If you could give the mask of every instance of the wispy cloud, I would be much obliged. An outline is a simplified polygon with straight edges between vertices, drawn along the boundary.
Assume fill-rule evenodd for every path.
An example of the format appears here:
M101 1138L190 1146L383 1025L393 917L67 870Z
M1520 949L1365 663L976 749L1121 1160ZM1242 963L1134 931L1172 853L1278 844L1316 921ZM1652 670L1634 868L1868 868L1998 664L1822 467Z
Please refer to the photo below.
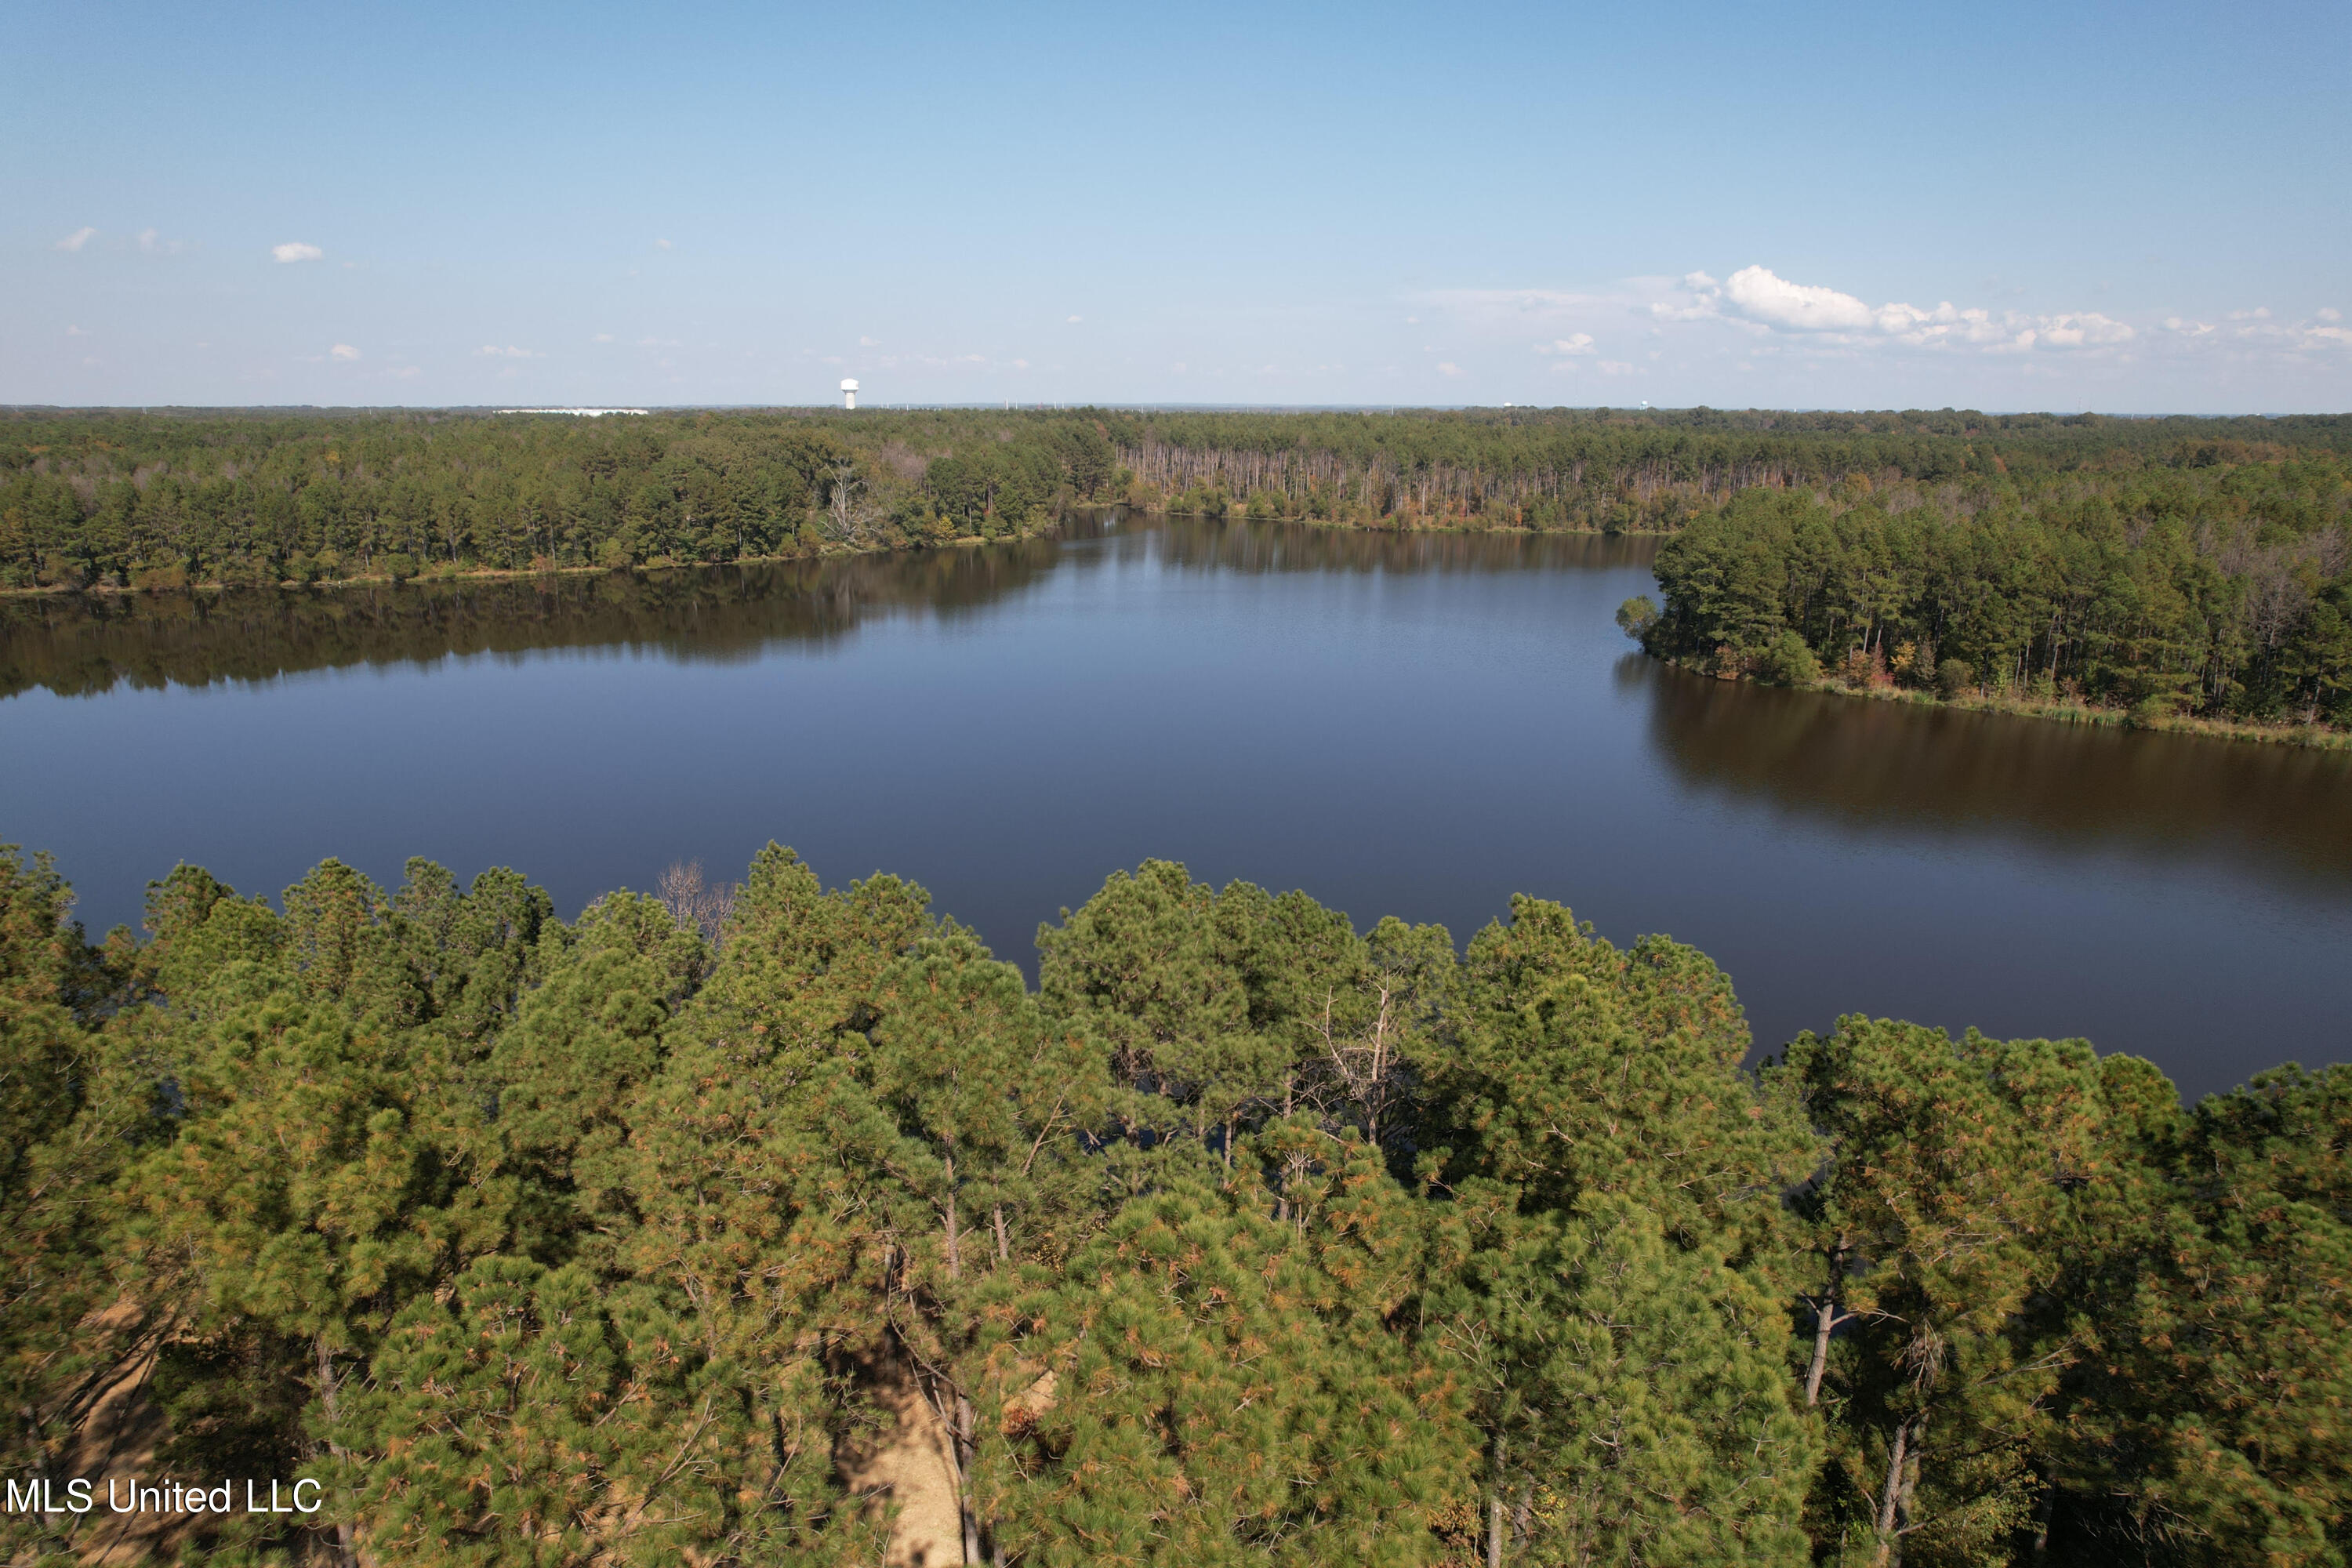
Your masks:
M322 258L325 253L321 247L306 242L290 241L272 246L271 254L276 261L282 264L317 260Z
M1654 302L1651 314L1661 321L1686 321L1717 318L1769 333L1798 334L1841 344L1892 342L1916 347L1973 348L2006 352L2114 347L2129 342L2138 334L2131 325L2095 311L2042 314L1958 308L1946 300L1929 310L1899 301L1873 306L1860 298L1832 288L1787 280L1762 265L1749 265L1719 284L1704 271L1685 276L1678 299Z
M1596 353L1595 341L1590 333L1578 332L1566 337L1537 344L1535 350L1538 354L1569 356L1588 355Z
M83 226L56 242L55 248L69 253L79 253L98 232L93 226Z
M2352 348L2352 330L2339 325L2344 314L2334 307L2319 309L2309 321L2286 321L2275 319L2268 309L2260 307L2225 311L2218 323L2175 316L2164 319L2162 332L2174 340L2239 354L2258 353L2263 351L2297 353Z
M483 356L520 360L544 357L541 353L510 344L503 347L493 344L487 344L475 351L478 356Z
M359 350L354 346L344 343L337 343L331 348L330 354L334 360L346 362L356 361L362 357Z

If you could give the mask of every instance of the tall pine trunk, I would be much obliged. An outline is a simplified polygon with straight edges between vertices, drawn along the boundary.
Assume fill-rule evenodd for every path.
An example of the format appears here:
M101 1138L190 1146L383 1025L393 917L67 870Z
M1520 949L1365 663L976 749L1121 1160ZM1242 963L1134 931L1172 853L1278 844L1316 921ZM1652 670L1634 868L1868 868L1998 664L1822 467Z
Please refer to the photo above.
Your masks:
M1502 1568L1504 1546L1504 1528L1503 1473L1506 1449L1504 1437L1498 1431L1493 1438L1486 1544L1486 1568Z
M1888 1568L1895 1560L1897 1515L1906 1494L1904 1480L1913 1422L1906 1418L1895 1429L1881 1497L1876 1525L1877 1543L1872 1568Z
M338 1422L338 1387L332 1365L332 1353L322 1336L314 1339L314 1352L322 1405L331 1430ZM335 1524L340 1568L357 1568L352 1526L346 1512ZM340 1463L345 1459L345 1451L331 1436L327 1443L330 1452Z
M1805 1403L1809 1408L1817 1405L1836 1319L1834 1298L1825 1294L1817 1304L1817 1322L1813 1352L1805 1380Z

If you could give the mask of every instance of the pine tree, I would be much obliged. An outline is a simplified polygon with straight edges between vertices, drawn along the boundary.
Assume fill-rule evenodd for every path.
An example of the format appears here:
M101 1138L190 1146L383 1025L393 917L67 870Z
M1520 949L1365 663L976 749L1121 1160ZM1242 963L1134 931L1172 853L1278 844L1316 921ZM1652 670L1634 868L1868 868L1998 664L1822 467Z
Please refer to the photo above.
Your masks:
M350 1398L334 1433L350 1452L366 1455L352 1501L373 1559L435 1568L520 1564L540 1568L774 1560L790 1537L759 1503L773 1463L770 1442L738 1396L739 1375L701 1361L690 1335L644 1290L627 1287L608 1301L596 1278L578 1266L552 1271L527 1259L501 1257L477 1261L441 1296L417 1298L395 1316L376 1351L366 1386Z
M1814 1350L1806 1382L1827 1415L1832 1452L1816 1501L1816 1532L1875 1563L1978 1562L2032 1532L2056 1436L2053 1415L2061 1377L2083 1349L2052 1291L2080 1258L2077 1193L2122 1179L2105 1122L2107 1108L2095 1054L2084 1042L2002 1041L1852 1016L1829 1038L1801 1035L1771 1076L1799 1088L1833 1152L1802 1205L1814 1232Z
M104 1324L94 1317L115 1295L108 1264L110 1184L135 1141L152 1134L152 1107L125 1061L127 1030L108 1031L101 1016L122 981L71 918L72 894L44 855L26 863L14 845L0 845L0 1407L8 1413L0 1435L0 1467L13 1477L56 1473L65 1441L122 1359L152 1340L156 1313L111 1314ZM60 1538L49 1533L57 1520L0 1514L0 1551Z
M906 1201L901 1186L875 1167L876 1107L854 1071L879 977L940 929L919 888L883 877L828 893L793 852L772 844L753 860L712 976L665 1031L666 1058L628 1108L625 1204L633 1222L618 1234L614 1264L650 1289L706 1366L732 1369L738 1399L770 1441L768 1459L752 1503L775 1552L794 1563L851 1562L872 1556L874 1522L848 1497L832 1461L839 1441L887 1417L856 1375L859 1358L871 1355L900 1263L889 1240Z
M2336 1066L2313 1074L2290 1064L2203 1102L2186 1117L2171 1107L2156 1142L2175 1155L2160 1168L2173 1180L2169 1205L2146 1204L2137 1224L2103 1226L2115 1289L2073 1300L2085 1352L2067 1390L2065 1502L2052 1523L2054 1547L2086 1560L2119 1547L2152 1563L2337 1564L2352 1554L2352 1072Z
M459 1151L468 1113L441 1037L415 1025L427 999L387 924L386 900L365 879L331 860L287 893L284 920L189 878L178 890L211 903L197 930L175 930L165 967L196 981L174 996L174 1089L183 1107L173 1138L131 1171L126 1249L143 1267L151 1291L184 1292L191 1327L216 1345L244 1338L281 1368L291 1361L326 1428L341 1421L345 1391L400 1307L443 1280L467 1258L501 1247L510 1217L498 1194L471 1186ZM332 1485L331 1511L343 1556L354 1552L352 1457L331 1439L324 1454L292 1431L280 1438ZM260 951L268 957L230 957L204 973L197 956Z
M1164 1188L1132 1199L1055 1279L1043 1274L1003 1321L1003 1350L1033 1381L992 1425L1010 1475L1000 1529L1011 1560L1047 1568L1084 1564L1423 1563L1435 1561L1441 1545L1432 1530L1472 1462L1451 1379L1414 1359L1394 1319L1412 1318L1424 1233L1414 1204L1366 1144L1292 1121L1245 1141L1230 1173L1196 1146L1188 1163L1163 1165ZM1319 1151L1303 1174L1291 1142Z
M614 1239L629 1227L625 1153L632 1099L658 1069L665 1054L664 1029L706 973L713 956L698 932L681 929L668 910L648 896L620 893L600 900L557 944L561 952L534 961L544 978L520 1000L517 1020L498 1036L488 1069L496 1091L498 1159L520 1180L521 1249L559 1258L583 1248L608 1268Z
M1488 1562L1796 1560L1804 1545L1795 1528L1812 1460L1780 1357L1786 1321L1777 1312L1790 1237L1779 1194L1802 1174L1812 1148L1787 1095L1767 1092L1739 1072L1748 1033L1727 979L1703 955L1658 937L1619 952L1555 903L1515 897L1510 925L1491 925L1472 941L1446 1048L1431 1066L1433 1170L1454 1197L1433 1331L1467 1378L1486 1461Z

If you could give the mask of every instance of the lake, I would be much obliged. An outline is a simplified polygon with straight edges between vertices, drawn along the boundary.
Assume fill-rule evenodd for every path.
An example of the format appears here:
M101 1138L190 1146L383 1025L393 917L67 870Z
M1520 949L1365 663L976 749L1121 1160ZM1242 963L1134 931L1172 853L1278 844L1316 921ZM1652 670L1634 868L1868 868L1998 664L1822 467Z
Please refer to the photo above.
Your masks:
M1033 973L1034 929L1146 856L1182 859L1197 878L1300 888L1366 925L1383 914L1443 922L1464 941L1519 890L1565 901L1614 941L1659 931L1707 951L1732 974L1762 1047L1857 1010L2007 1035L2078 1036L2155 1059L2194 1098L2277 1062L2352 1060L2352 757L2057 724L1726 684L1664 668L1633 653L1611 619L1622 599L1651 589L1651 541L1385 534L1108 516L1045 541L826 563L328 592L0 601L0 838L54 851L93 931L137 918L144 883L184 858L247 891L275 891L331 854L393 884L412 854L470 874L508 864L549 888L565 916L613 886L647 887L677 859L733 877L770 837L797 847L829 882L895 870Z

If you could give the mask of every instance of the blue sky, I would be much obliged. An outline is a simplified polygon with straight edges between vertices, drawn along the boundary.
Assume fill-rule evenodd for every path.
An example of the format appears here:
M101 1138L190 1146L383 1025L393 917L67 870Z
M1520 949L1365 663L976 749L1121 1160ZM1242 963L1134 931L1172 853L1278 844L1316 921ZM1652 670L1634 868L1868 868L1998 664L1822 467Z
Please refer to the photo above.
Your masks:
M649 404L822 402L853 374L869 401L1680 405L2257 411L2352 409L2352 5L130 5L19 0L0 81L0 403Z

